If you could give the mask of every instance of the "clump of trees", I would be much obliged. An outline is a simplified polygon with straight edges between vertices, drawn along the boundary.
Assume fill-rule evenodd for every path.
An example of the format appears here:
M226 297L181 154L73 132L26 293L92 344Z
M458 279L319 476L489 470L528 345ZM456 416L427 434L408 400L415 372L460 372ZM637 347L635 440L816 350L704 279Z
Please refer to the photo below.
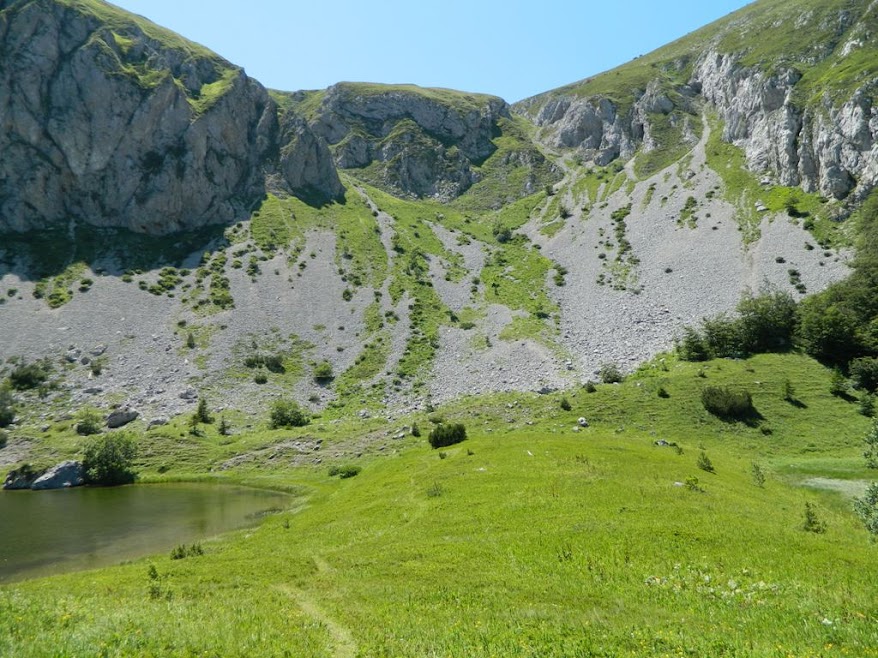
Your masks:
M299 406L295 401L289 400L277 400L272 407L270 417L270 425L271 429L302 427L310 424L310 415Z
M433 449L450 446L466 440L467 436L465 425L460 422L455 424L439 424L431 431L428 437L428 441Z
M85 447L82 461L87 481L91 484L103 486L112 486L132 483L135 479L136 475L133 469L133 463L137 455L137 447L133 438L126 433L112 433L91 440Z
M752 397L749 391L725 386L706 386L702 391L701 396L702 404L708 412L724 420L748 420L756 415L756 411L753 405Z

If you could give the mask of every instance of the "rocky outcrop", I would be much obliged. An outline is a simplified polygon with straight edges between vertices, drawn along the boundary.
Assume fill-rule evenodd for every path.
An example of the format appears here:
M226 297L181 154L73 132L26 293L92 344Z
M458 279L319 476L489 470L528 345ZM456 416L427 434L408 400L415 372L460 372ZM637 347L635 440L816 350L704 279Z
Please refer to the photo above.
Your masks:
M797 93L804 74L791 65L772 70L743 66L739 54L724 54L711 47L696 58L688 82L673 86L657 77L635 95L635 101L626 107L601 95L583 97L575 88L568 93L554 92L516 104L515 111L528 115L541 129L541 139L553 148L578 149L586 160L602 166L617 158L629 159L641 148L646 151L670 146L654 140L654 127L666 118L678 138L694 144L697 138L687 125L704 108L716 113L724 123L723 138L744 150L749 170L771 176L779 185L800 186L805 190L842 200L852 194L857 201L878 185L878 111L874 101L878 87L878 78L863 77L858 87L844 98L823 93L814 98L813 91Z
M695 111L696 91L688 86L675 91L677 102L673 101L657 80L653 80L627 108L603 96L553 95L528 100L516 105L516 111L528 115L542 131L542 139L554 148L579 150L584 160L593 162L599 166L605 166L617 158L629 159L641 148L647 151L672 146L657 140L654 125L659 121L665 121L676 128L680 139L694 144L697 140L692 130L684 130Z
M241 70L199 46L111 6L102 4L100 17L79 3L64 3L53 0L1 0L0 5L0 211L0 232L65 227L75 221L158 234L243 219L265 193L265 171L281 155L292 193L311 192L315 189L337 196L339 189L327 148L305 129L288 143L281 143L276 106L264 88Z
M873 98L878 87L878 80L867 80L844 102L838 104L826 93L813 103L801 103L794 100L795 88L803 76L792 66L770 74L759 69L742 67L737 56L710 51L701 58L695 69L694 78L701 88L704 99L714 107L725 123L724 139L741 147L746 153L748 168L758 172L771 172L782 185L801 186L807 191L842 199L854 191L864 195L878 184L878 108L874 107Z
M85 482L85 472L81 463L77 461L64 461L45 471L36 470L27 464L17 469L11 470L4 481L3 490L47 490L82 486Z
M125 407L111 412L106 419L106 424L109 429L114 429L122 427L136 420L139 416L139 411L127 407Z
M496 150L492 140L498 132L497 120L508 115L508 106L500 98L440 90L430 90L404 86L363 85L342 82L328 89L311 124L313 131L332 145L337 165L343 168L363 168L377 162L381 183L405 195L449 200L463 193L478 179L475 167Z
M51 468L33 482L31 489L36 490L44 490L66 488L80 486L85 483L85 473L82 464L77 461L65 461Z

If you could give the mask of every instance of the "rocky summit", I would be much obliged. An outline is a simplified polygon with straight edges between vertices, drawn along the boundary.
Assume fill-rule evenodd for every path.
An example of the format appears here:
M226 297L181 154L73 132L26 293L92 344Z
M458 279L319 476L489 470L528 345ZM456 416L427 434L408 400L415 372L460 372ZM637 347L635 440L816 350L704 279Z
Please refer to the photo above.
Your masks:
M496 96L406 85L342 82L322 91L268 91L237 67L197 44L100 0L7 0L0 2L0 281L0 357L19 363L44 359L58 386L47 393L58 407L94 406L107 414L121 408L140 424L173 417L209 394L228 406L258 413L275 395L291 394L315 412L394 413L464 396L499 391L550 391L595 378L609 362L626 371L672 346L685 327L734 308L742 296L775 289L800 300L846 278L862 226L860 209L878 182L878 116L875 109L878 6L865 0L761 0L684 38L606 73L510 105Z

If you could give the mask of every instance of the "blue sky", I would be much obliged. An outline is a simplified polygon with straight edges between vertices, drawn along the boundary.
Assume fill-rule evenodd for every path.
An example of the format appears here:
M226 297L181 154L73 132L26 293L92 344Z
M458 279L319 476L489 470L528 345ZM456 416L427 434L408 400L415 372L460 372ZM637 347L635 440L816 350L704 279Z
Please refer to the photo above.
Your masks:
M359 0L325 0L318 2L267 0L210 0L115 0L114 4L144 16L214 50L269 87L290 91L322 88L342 80L416 84L495 94L511 102L602 72L674 40L749 3L742 0L676 0L667 3L644 0L589 1L585 0L442 0L381 0L372 3Z

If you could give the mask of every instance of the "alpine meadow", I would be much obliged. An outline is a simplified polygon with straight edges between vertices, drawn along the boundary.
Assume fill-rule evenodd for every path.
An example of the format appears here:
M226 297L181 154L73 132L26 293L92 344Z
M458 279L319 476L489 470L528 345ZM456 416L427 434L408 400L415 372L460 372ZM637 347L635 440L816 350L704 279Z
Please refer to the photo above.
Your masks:
M0 468L0 656L346 657L876 657L878 648L878 2L872 0L758 0L731 15L610 71L510 104L496 96L403 84L341 82L322 90L269 90L220 55L103 0L0 0ZM138 492L155 514L123 511L123 492ZM192 510L158 506L184 489L196 501Z

